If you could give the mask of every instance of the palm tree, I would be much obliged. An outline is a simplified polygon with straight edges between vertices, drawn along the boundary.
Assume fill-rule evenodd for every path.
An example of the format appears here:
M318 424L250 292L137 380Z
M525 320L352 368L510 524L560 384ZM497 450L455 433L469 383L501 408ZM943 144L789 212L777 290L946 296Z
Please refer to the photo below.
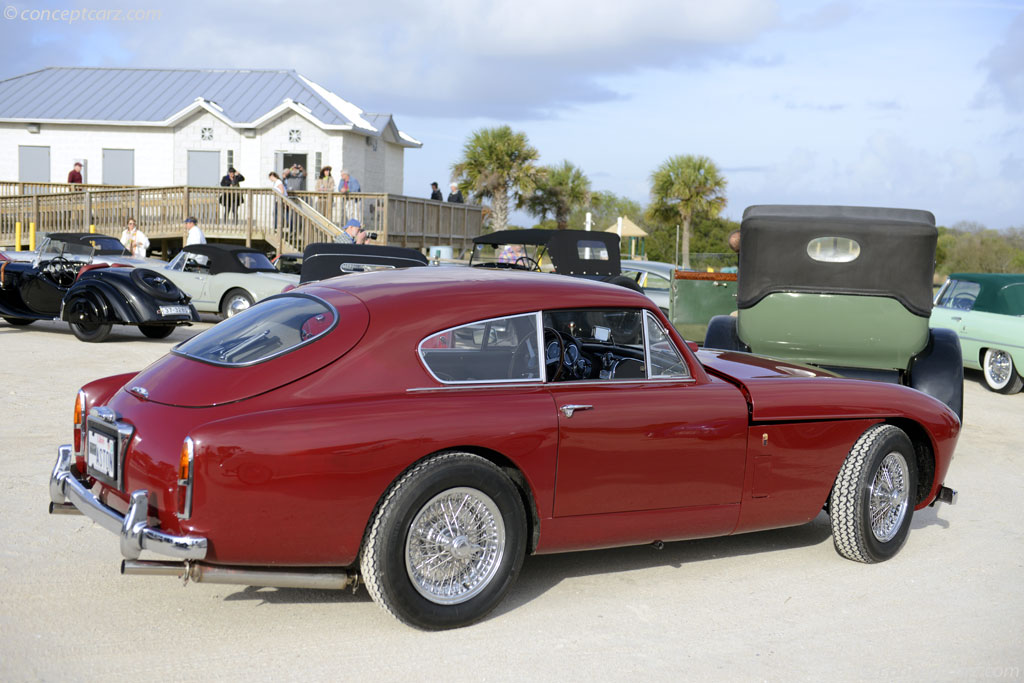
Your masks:
M581 170L568 161L563 161L561 165L546 167L534 193L526 202L529 211L544 221L549 213L553 216L559 230L567 230L570 212L589 203L591 195L589 180Z
M652 175L652 202L647 210L648 219L670 223L680 222L682 229L682 266L689 269L689 252L690 232L693 218L698 215L704 215L712 218L717 217L727 202L724 193L727 181L714 163L708 157L692 155L676 155L664 161Z
M513 131L508 125L498 127L481 129L474 132L464 145L463 158L452 166L452 176L459 183L460 189L479 199L490 199L492 206L492 226L495 231L505 229L508 224L510 200L514 201L517 208L523 205L523 196L532 192L541 173L535 163L539 156L538 151L530 145L525 133Z

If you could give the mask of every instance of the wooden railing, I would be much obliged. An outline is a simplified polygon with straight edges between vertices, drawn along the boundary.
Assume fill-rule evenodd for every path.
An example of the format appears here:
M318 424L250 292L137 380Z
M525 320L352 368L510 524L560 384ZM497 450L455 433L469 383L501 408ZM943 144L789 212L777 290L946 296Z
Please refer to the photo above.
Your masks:
M119 189L130 186L98 184L80 184L12 181L0 181L0 196L35 194L48 194L88 190Z
M119 236L129 218L133 218L152 241L183 239L185 218L194 216L209 240L237 240L249 244L265 242L278 251L301 251L309 242L334 240L349 219L358 219L367 231L377 234L376 243L418 248L448 244L460 252L470 247L472 238L481 233L482 217L480 206L452 204L388 194L365 193L346 195L336 193L296 192L287 201L270 189L254 189L176 186L118 188L86 186L81 190L68 190L65 184L50 184L60 189L47 193L0 194L0 247L29 247L31 233L89 231ZM37 190L42 184L21 184L21 190ZM15 183L0 183L2 191Z

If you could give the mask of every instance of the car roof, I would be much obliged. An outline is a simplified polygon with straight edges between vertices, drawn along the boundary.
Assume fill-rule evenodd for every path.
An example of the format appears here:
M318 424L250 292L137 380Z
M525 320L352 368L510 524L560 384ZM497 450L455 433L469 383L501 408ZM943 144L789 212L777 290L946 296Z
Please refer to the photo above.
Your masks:
M1018 316L1024 314L1024 274L966 273L951 273L948 279L973 282L981 286L974 303L972 310L976 311Z
M208 258L211 273L217 274L227 272L248 273L263 272L265 270L249 268L242 263L237 256L241 253L257 253L262 254L263 252L257 249L240 245L216 243L185 245L181 251L198 254Z
M438 330L472 321L513 314L563 308L641 307L651 309L656 308L652 301L642 294L621 286L554 274L500 269L480 269L461 266L437 266L358 273L301 286L296 292L314 294L330 300L339 292L346 292L362 300L375 320L390 319L390 325L406 328L411 320L423 319L432 330Z
M769 294L780 292L799 292L887 297L895 299L913 314L924 317L930 314L933 293L932 282L938 233L933 215L927 211L873 207L796 205L757 205L745 209L741 226L737 294L737 306L741 310L751 307ZM808 252L809 243L816 238L849 238L859 245L859 256L847 262L824 262L813 259Z

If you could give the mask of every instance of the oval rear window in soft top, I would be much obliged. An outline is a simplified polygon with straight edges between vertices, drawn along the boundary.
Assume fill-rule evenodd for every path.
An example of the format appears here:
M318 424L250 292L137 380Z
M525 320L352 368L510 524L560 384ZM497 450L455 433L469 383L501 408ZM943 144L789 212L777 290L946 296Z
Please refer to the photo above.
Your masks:
M857 259L860 253L860 244L853 239L845 237L828 236L812 239L807 246L807 254L815 261L830 263L846 263Z
M332 306L317 298L302 293L269 298L175 347L171 352L204 362L224 366L248 366L272 359L313 342L327 333L337 324L337 317Z

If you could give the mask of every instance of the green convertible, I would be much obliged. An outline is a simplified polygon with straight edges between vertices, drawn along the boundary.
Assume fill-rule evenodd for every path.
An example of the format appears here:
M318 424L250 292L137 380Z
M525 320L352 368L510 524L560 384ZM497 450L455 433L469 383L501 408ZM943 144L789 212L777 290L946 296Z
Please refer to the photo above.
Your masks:
M746 208L742 219L735 316L716 315L708 324L705 347L741 351L819 366L848 377L887 381L907 385L939 399L962 417L963 362L956 334L947 329L929 329L937 232L933 215L926 211L869 207L766 205Z
M965 367L982 370L986 386L992 391L1008 394L1017 393L1024 387L1019 368L1024 367L1024 274L995 274L953 273L937 295L930 319L930 327L950 329L959 335Z

